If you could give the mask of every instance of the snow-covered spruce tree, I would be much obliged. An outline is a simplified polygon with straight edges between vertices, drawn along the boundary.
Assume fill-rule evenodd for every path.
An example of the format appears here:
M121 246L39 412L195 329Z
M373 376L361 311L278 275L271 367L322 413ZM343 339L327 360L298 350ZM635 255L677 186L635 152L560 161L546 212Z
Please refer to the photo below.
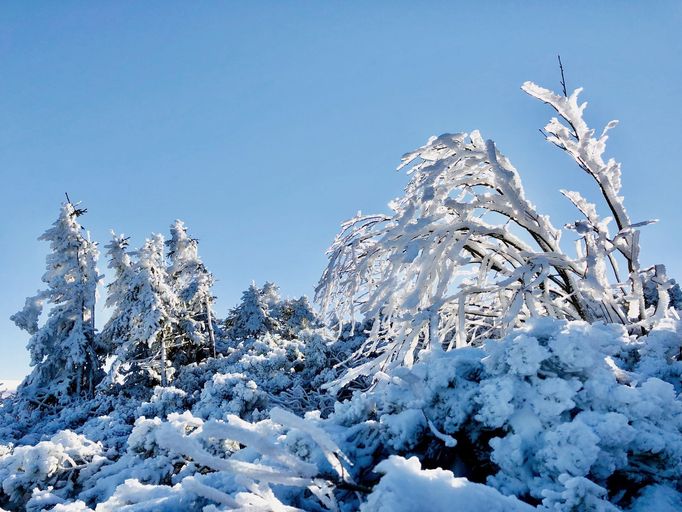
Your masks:
M603 162L607 132L617 123L612 120L598 138L586 124L582 116L586 104L578 104L579 89L569 96L560 96L527 81L522 90L555 108L561 120L554 117L545 128L547 140L567 152L596 183L607 213L603 215L578 192L562 191L582 217L567 227L579 236L576 255L566 254L560 243L562 231L552 225L548 217L539 213L525 195L518 172L492 142L484 140L477 131L431 138L426 145L404 156L400 168L409 167L411 178L404 196L391 202L392 215L358 215L344 224L329 251L329 261L316 290L316 299L326 314L348 319L363 316L373 322L367 341L356 354L357 359L373 355L346 375L344 381L402 364L410 366L420 348L449 349L503 336L531 316L625 324L631 333L647 332L654 321L666 315L670 303L667 290L672 286L662 265L642 270L639 257L639 223L632 223L621 198L620 165L613 159ZM660 299L647 310L643 289L644 271L650 273ZM619 270L619 259L627 267L622 277ZM612 220L616 225L614 233L608 228Z
M241 301L238 306L231 310L225 321L226 329L226 335L228 339L237 340L242 340L250 338L255 338L268 332L274 332L276 325L276 321L271 315L271 306L277 304L277 302L272 303L272 289L267 289L268 293L267 298L262 289L258 288L254 282L243 292Z
M318 320L306 296L302 296L296 299L282 299L279 292L279 287L274 283L267 281L259 291L262 303L265 305L267 315L269 318L269 332L276 333L286 339L294 339L300 331L305 329L314 327L319 324Z
M90 240L77 219L87 211L67 202L62 205L58 220L39 239L50 243L51 252L46 259L46 271L41 280L48 286L36 295L27 299L24 309L11 317L17 326L32 334L28 344L33 369L17 390L17 399L28 404L29 409L45 409L61 405L81 397L92 396L95 388L102 376L102 359L95 335L94 317L97 285L100 278L96 265L99 253L95 243ZM39 318L45 304L50 308L45 323L39 327Z
M293 338L302 330L317 327L320 323L306 295L296 299L287 299L281 303L279 312L280 326L280 330L285 338Z
M107 256L109 260L108 267L114 271L113 281L107 285L107 293L105 303L105 307L113 309L112 313L99 335L100 343L107 348L107 354L115 356L107 376L102 384L106 386L123 378L119 372L124 371L124 355L129 347L127 343L129 341L132 321L130 317L132 310L129 303L137 269L128 250L129 238L121 234L116 234L112 229L110 242L105 247Z
M225 322L226 326L226 336L230 339L235 340L254 339L267 333L278 335L285 339L290 340L296 338L301 330L317 327L320 323L307 298L303 296L296 299L281 299L279 292L279 287L271 282L266 282L260 290L254 282L243 294L240 304L230 312Z
M213 275L207 270L198 253L198 241L190 237L183 222L177 219L171 227L171 238L166 242L170 264L168 270L169 277L173 288L180 301L179 328L181 337L186 338L187 344L182 353L188 356L187 361L198 361L210 355L215 357L216 353L215 340L215 323L212 311L213 296L211 290L214 280Z
M169 283L164 252L164 238L160 235L153 235L137 253L137 260L131 263L125 251L126 240L116 236L108 246L111 267L116 269L117 279L109 286L110 294L108 305L115 308L112 316L103 329L102 336L111 346L116 347L116 356L111 367L107 382L119 384L146 381L150 385L156 383L167 386L169 378L168 351L179 343L174 337L177 329L178 298Z

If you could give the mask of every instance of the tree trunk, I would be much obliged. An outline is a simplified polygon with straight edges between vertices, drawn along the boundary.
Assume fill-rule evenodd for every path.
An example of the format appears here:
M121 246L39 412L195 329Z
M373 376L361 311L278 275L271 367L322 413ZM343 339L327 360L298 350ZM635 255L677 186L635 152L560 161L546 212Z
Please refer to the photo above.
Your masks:
M208 330L210 345L211 343L212 357L215 358L216 356L216 348L215 337L212 322L212 315L210 302L207 298L206 303L207 321L208 327L207 325Z
M161 387L167 387L166 362L166 342L165 337L161 332L160 336L161 348L161 367L160 371L161 375Z

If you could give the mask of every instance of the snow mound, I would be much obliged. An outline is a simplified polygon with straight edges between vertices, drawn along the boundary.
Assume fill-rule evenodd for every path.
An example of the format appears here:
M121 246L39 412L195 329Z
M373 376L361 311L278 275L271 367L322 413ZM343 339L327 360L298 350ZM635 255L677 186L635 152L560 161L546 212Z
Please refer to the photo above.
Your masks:
M505 496L495 489L485 485L473 483L465 478L455 478L451 471L439 469L423 470L417 456L407 459L397 456L392 456L381 463L374 469L384 475L367 500L359 509L363 512L411 512L428 509L432 512L530 512L536 509L512 497Z

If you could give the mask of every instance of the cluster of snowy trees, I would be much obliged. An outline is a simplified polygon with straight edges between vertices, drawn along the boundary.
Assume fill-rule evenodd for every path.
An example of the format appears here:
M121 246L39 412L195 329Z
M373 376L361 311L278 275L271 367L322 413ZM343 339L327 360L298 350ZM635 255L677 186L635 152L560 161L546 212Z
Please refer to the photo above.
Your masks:
M592 179L597 194L561 191L578 212L579 219L559 229L526 198L519 173L495 145L477 132L441 135L402 159L410 177L404 196L390 203L391 214L358 215L344 224L329 251L329 262L315 291L321 314L316 314L306 298L282 299L275 284L251 285L223 320L213 314L212 276L199 258L197 242L177 220L167 241L157 234L132 252L124 236L114 234L106 249L113 277L105 301L112 314L99 333L94 324L98 251L77 221L85 211L67 201L53 227L41 237L52 245L43 281L48 285L11 318L28 333L33 370L14 395L0 404L0 507L13 510L96 511L119 510L226 510L401 511L424 510L664 511L682 509L682 292L660 264L647 267L640 262L639 228L649 223L632 221L622 198L620 163L604 157L610 122L598 137L584 120L585 103L578 103L579 90L561 96L529 82L522 89L557 112L542 133ZM576 241L572 252L560 239L567 234ZM40 325L42 306L48 306L47 319Z
M269 332L290 340L301 330L317 325L317 319L307 298L281 300L276 284L267 283L260 289L253 283L244 293L241 303L229 313L224 322L215 319L212 306L214 299L211 291L214 279L199 257L197 240L190 237L183 222L177 219L171 227L169 240L158 234L152 236L136 251L129 251L127 236L114 233L110 242L105 246L113 279L107 287L105 304L113 312L99 333L95 331L94 316L98 283L103 277L96 267L99 251L77 220L85 211L68 201L62 206L58 220L40 239L52 243L43 280L48 288L27 299L23 309L11 317L17 325L31 334L28 345L34 369L18 389L15 400L22 401L25 412L57 410L69 404L94 397L96 391L152 389L156 384L167 387L180 367L217 357L216 339L244 340L257 338ZM44 305L49 306L48 319L40 326L39 321Z
M173 368L173 358L181 352L184 361L205 359L209 354L215 355L214 323L211 313L213 279L199 258L196 241L190 238L182 222L177 220L172 227L170 238L166 243L161 235L152 236L138 251L129 254L127 237L115 234L106 246L109 264L116 277L108 287L106 305L114 311L100 333L95 330L94 315L98 283L102 277L96 267L99 254L96 244L85 235L78 219L85 211L68 202L63 205L58 220L40 239L51 242L51 252L47 259L43 280L48 288L27 299L23 310L11 317L13 321L32 335L28 345L34 370L17 391L17 397L27 402L26 407L49 408L92 397L101 383L136 385L131 380L167 383ZM48 319L42 326L38 323L44 304L49 306ZM108 357L114 357L109 373L105 378L104 365Z

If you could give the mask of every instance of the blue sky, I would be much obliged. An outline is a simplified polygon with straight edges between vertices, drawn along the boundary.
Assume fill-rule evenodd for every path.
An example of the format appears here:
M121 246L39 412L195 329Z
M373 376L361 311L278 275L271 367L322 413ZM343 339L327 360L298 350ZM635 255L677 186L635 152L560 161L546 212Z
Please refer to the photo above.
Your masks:
M7 319L39 286L48 245L36 239L55 219L65 191L89 208L83 223L103 246L112 228L130 235L135 246L152 232L166 233L174 218L182 218L199 241L204 260L217 277L218 313L222 318L251 281L277 281L285 295L310 294L325 264L325 251L341 222L358 211L380 211L407 184L406 176L394 171L402 154L424 143L431 134L480 129L485 137L494 139L522 174L529 197L560 224L572 219L557 189L590 187L578 169L543 140L537 130L548 121L551 112L518 89L525 79L558 88L557 52L562 54L569 88L584 85L588 120L598 128L614 117L622 122L612 134L608 153L623 162L626 203L634 220L661 219L642 233L644 263L665 262L671 275L681 277L679 216L680 162L678 157L682 84L682 5L678 2L433 2L18 2L6 1L0 7L0 173L3 194L0 203L0 344L0 378L19 379L28 371L27 337Z

